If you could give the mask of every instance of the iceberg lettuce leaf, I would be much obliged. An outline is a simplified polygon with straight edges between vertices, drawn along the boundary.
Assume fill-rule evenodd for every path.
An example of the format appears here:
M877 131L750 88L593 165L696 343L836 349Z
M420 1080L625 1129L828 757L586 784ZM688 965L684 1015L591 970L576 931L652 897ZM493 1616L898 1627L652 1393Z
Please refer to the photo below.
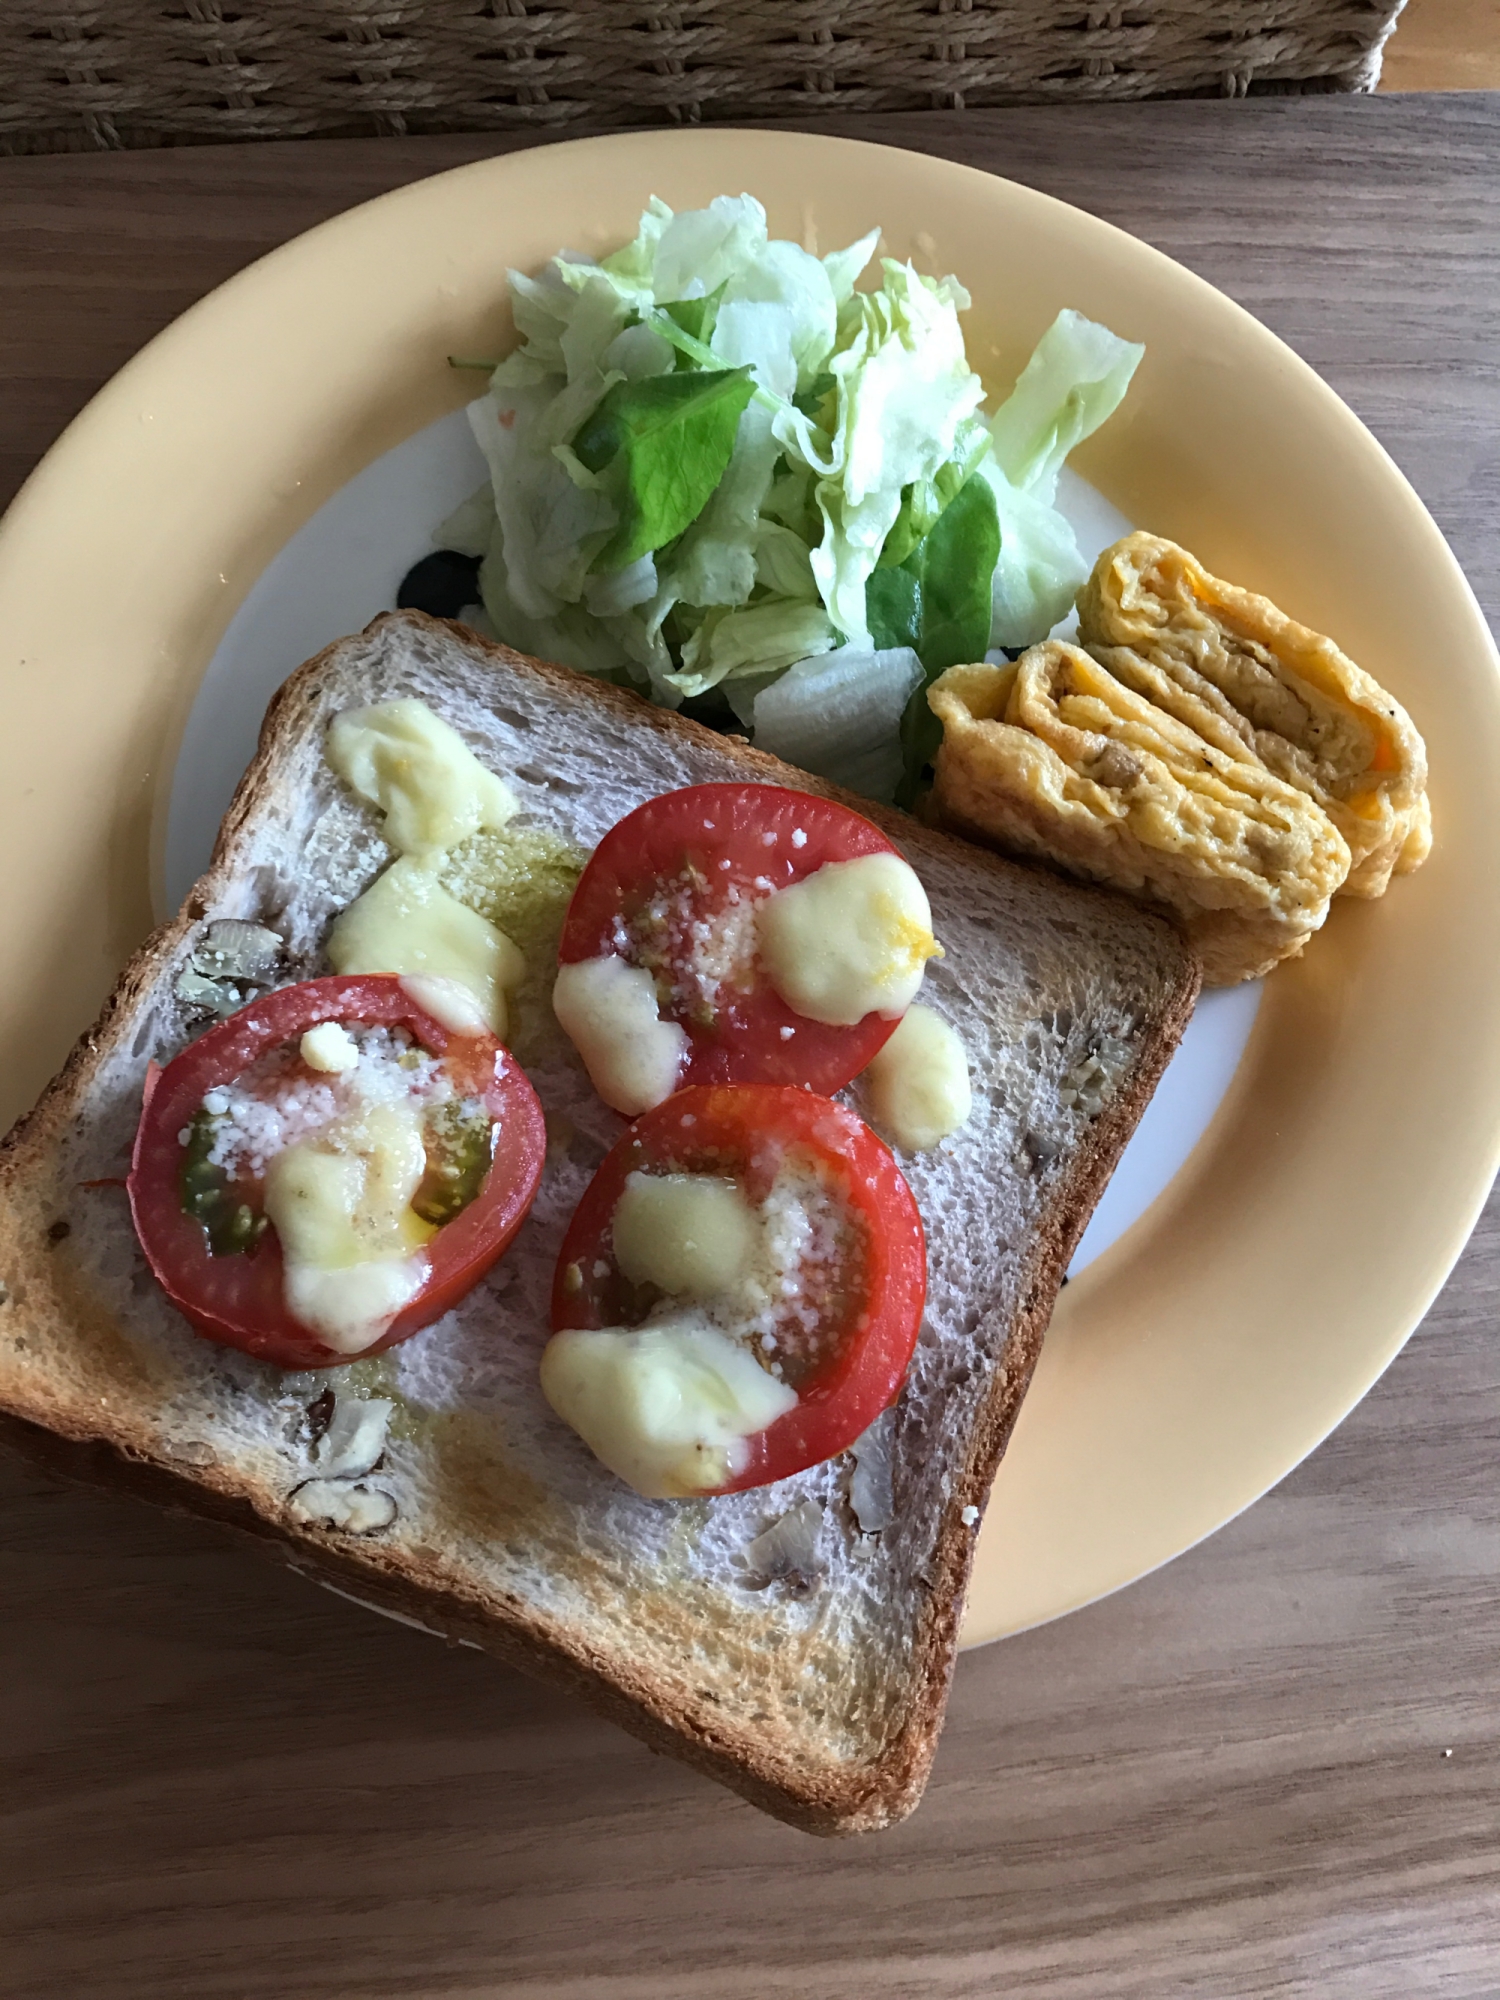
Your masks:
M858 280L868 265L879 243L880 229L876 228L853 244L842 250L828 253L822 260L837 305L842 306L851 295Z
M1014 651L1040 641L1067 614L1088 572L1073 530L1065 516L1036 494L1012 487L997 466L987 460L978 474L994 494L1000 527L1000 555L991 581L992 611L989 645Z
M932 479L954 453L960 428L976 411L984 392L979 378L968 365L957 313L969 298L952 280L934 281L888 259L880 293L852 295L840 315L840 345L828 364L838 386L838 424L833 446L839 472L821 477L814 492L825 530L810 560L828 615L851 643L870 646L864 590L902 506L903 489Z
M1050 504L1055 495L1058 472L1069 453L1111 415L1123 398L1145 350L1072 310L1064 309L1042 337L1008 397L990 421L994 460L1009 484Z
M670 215L656 239L650 263L650 294L657 303L706 298L739 274L764 250L768 239L766 214L760 202L747 193L737 197L721 196L711 201L707 208ZM605 259L605 269L614 270L613 260Z
M923 670L915 652L906 647L873 651L845 647L792 665L755 696L751 717L756 747L871 798L890 803L904 767L898 729L911 696L923 683Z
M508 389L469 405L471 428L490 466L497 516L502 531L503 561L509 576L508 597L524 616L538 621L554 617L564 603L577 603L593 559L615 530L619 514L607 495L578 486L537 433L553 399L545 384Z
M764 509L756 531L754 550L756 584L770 594L786 598L816 601L817 589L812 570L809 545L801 535L765 514Z
M555 602L552 612L538 616L518 602L511 585L516 569L506 556L503 526L497 523L479 573L480 599L498 637L517 650L592 674L609 674L627 666L631 655L599 620L579 605Z
M788 401L811 381L833 346L837 328L837 303L827 270L820 261L790 242L771 242L727 281L720 297L711 340L713 351L731 365L750 364L762 386Z
M684 698L700 694L730 677L747 672L762 673L832 649L837 638L822 605L769 599L742 609L710 611L682 647L682 669L665 678Z

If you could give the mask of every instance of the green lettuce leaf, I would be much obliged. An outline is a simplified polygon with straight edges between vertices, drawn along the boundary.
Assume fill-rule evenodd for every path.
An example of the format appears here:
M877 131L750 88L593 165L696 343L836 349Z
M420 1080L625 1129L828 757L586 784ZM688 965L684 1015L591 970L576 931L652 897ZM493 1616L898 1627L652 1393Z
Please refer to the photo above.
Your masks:
M757 553L762 532L761 509L767 497L780 452L768 412L753 402L741 415L729 465L706 506L681 539L671 557L669 574L678 598L692 605L734 607L747 602L760 580ZM809 568L805 593L793 589L785 594L815 596Z
M708 297L668 302L662 309L668 319L692 340L706 345L711 340L723 288Z
M905 707L900 731L906 773L896 795L898 804L912 805L925 767L932 761L941 738L941 726L926 703L926 687L950 666L983 658L988 648L992 613L992 577L1000 555L1001 531L993 489L985 479L968 480L902 564L875 569L867 584L868 623L877 649L911 646L922 663L923 680Z
M868 624L877 649L909 646L918 654L928 680L958 663L981 660L988 648L991 613L991 578L1000 554L1001 532L993 491L986 480L967 481L902 564L875 568L866 585Z
M594 558L593 568L619 570L678 537L692 524L717 488L733 453L740 416L754 391L749 367L730 370L676 373L616 384L608 390L573 439L572 450L579 463L592 474L610 473L606 488L620 512L616 532Z
M881 550L878 566L892 567L903 563L990 451L991 441L987 425L981 419L971 418L959 427L954 454L931 479L918 482L903 488L901 508Z

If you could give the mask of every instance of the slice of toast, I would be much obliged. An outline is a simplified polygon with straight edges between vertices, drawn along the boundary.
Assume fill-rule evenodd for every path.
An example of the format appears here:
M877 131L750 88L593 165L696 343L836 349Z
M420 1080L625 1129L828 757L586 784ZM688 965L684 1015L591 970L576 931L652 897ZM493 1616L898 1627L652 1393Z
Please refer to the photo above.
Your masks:
M1127 903L1009 863L819 782L625 692L529 661L419 613L396 613L333 647L293 675L274 702L207 871L179 918L148 940L59 1078L0 1148L0 1412L5 1436L64 1470L140 1490L278 1541L293 1565L354 1595L571 1687L636 1733L796 1825L822 1832L875 1828L905 1815L921 1795L941 1721L977 1524L1073 1247L1184 1026L1198 988L1197 963L1167 924ZM645 798L687 784L745 778L845 799L889 832L923 878L946 957L929 968L922 997L959 1029L974 1071L970 1121L937 1151L900 1156L927 1225L930 1273L926 1318L907 1381L874 1449L842 1456L766 1489L688 1503L641 1500L606 1471L542 1401L537 1374L556 1250L574 1206L623 1122L597 1098L549 1010L556 937L580 854ZM374 813L338 781L322 755L326 725L341 708L403 696L423 698L520 794L522 813L493 850L470 854L471 895L519 938L530 963L510 1037L548 1113L548 1163L533 1214L512 1250L458 1308L386 1355L314 1375L286 1375L195 1336L164 1300L138 1251L122 1190L148 1061L167 1062L202 1024L178 990L213 919L250 918L285 940L275 983L319 974L328 925L390 859ZM337 1490L360 1498L343 1529L303 1518L332 1388L335 1409L361 1397L395 1404L383 1460Z

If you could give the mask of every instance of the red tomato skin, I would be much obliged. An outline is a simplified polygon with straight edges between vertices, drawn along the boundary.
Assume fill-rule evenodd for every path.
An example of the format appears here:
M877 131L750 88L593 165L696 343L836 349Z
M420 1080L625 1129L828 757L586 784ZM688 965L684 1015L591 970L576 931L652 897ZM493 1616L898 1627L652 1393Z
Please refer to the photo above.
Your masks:
M853 1113L821 1096L791 1087L756 1085L732 1087L689 1087L636 1120L606 1156L572 1218L559 1255L550 1307L553 1330L592 1329L623 1323L613 1314L626 1284L614 1264L608 1228L628 1173L646 1165L741 1174L753 1200L767 1194L786 1147L811 1150L866 1228L866 1327L843 1344L827 1370L799 1386L799 1405L747 1441L749 1457L739 1474L713 1492L726 1494L773 1483L846 1450L896 1397L919 1335L926 1295L925 1234L915 1198L890 1150ZM577 1266L580 1283L569 1289L568 1267Z
M201 1335L284 1369L323 1369L382 1352L408 1338L457 1302L510 1245L530 1209L541 1174L546 1142L542 1111L524 1071L493 1036L459 1037L411 1002L394 976L360 975L316 980L276 990L206 1031L163 1069L149 1068L127 1189L138 1240L166 1297ZM285 1309L281 1245L270 1229L252 1254L211 1257L201 1224L181 1210L179 1130L191 1121L208 1089L230 1082L264 1054L326 1020L406 1027L428 1052L463 1063L474 1091L501 1122L502 1141L480 1194L433 1238L427 1249L432 1264L426 1286L379 1340L356 1356L334 1352Z
M617 823L594 852L571 899L559 946L559 962L567 964L616 951L616 917L645 881L676 878L690 860L712 887L712 909L722 906L729 884L756 897L794 884L828 863L900 850L873 824L851 809L809 793L761 784L719 784L684 788L652 799ZM829 1096L864 1069L894 1031L898 1020L871 1013L851 1028L825 1025L793 1012L762 976L748 996L730 996L713 1027L682 1019L690 1045L678 1086L747 1083L795 1085ZM794 831L806 836L801 846L793 844Z

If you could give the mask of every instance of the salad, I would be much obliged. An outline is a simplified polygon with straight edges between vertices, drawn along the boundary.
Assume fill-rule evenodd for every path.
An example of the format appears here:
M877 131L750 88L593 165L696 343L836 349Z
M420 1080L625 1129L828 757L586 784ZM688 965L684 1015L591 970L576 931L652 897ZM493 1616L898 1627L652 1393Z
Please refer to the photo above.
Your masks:
M1039 641L1069 609L1087 570L1054 495L1064 458L1118 406L1144 350L1071 311L1061 311L999 409L985 414L983 384L967 359L959 316L971 303L963 285L875 255L879 231L823 257L769 235L764 208L748 193L677 215L653 198L630 245L598 262L562 252L537 276L509 273L519 344L468 412L492 478L434 538L477 563L478 591L494 634L522 651L643 688L655 702L750 732L758 746L871 796L911 803L940 735L924 687L947 667Z

